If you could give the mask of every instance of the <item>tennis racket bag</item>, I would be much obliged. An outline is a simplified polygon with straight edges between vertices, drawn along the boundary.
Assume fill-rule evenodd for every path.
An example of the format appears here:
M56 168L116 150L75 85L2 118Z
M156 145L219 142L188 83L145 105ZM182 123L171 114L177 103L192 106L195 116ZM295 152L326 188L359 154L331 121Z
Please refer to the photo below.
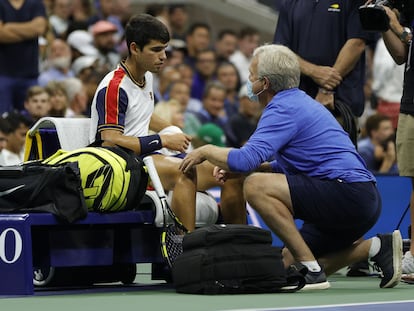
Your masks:
M48 212L54 214L60 219L69 223L87 216L87 210L83 196L80 179L79 169L77 163L70 163L60 166L55 166L43 165L38 161L26 162L20 165L8 166L0 166L0 213Z
M272 237L269 231L254 226L242 225L213 225L200 228L184 236L183 243L183 253L177 258L172 267L172 276L176 291L180 293L199 294L235 294L277 292L291 292L302 288L305 284L304 275L296 271L287 272L284 267L280 248L272 246Z
M82 187L84 196L88 210L98 212L113 212L133 209L138 207L145 193L148 181L148 176L144 168L143 161L127 150L117 147L86 147L70 151L65 151L60 149L54 154L44 160L42 163L52 165L60 165L72 162L77 162L79 166Z

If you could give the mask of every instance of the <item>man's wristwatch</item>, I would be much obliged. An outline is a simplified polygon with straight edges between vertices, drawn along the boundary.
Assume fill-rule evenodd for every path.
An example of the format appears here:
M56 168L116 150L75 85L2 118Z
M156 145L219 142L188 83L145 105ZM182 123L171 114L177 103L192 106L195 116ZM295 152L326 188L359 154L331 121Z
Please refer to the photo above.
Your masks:
M410 28L404 26L403 31L399 36L400 40L405 43L408 44L410 44L412 40L412 33Z

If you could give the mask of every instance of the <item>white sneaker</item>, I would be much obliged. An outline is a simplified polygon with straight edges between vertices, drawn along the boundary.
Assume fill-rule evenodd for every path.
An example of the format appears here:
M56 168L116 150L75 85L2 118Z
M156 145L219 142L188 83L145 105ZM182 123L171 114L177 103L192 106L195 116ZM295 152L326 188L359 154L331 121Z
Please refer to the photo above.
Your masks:
M409 250L404 255L402 259L402 273L405 274L409 274L414 273L414 257Z

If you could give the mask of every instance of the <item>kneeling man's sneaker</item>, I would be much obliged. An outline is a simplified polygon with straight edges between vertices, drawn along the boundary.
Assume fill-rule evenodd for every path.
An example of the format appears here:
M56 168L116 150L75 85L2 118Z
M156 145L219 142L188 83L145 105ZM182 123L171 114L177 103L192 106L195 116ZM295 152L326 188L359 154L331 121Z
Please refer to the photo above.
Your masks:
M305 279L306 283L302 290L316 290L327 289L330 287L330 283L327 280L326 275L323 270L322 268L319 272L316 272L308 271L306 275L305 274Z
M382 278L380 284L380 288L391 288L395 286L399 283L401 279L402 269L402 238L399 230L395 230L392 234L377 234L378 238L381 240L381 246L379 251L377 255L373 256L371 259L381 270L382 274Z

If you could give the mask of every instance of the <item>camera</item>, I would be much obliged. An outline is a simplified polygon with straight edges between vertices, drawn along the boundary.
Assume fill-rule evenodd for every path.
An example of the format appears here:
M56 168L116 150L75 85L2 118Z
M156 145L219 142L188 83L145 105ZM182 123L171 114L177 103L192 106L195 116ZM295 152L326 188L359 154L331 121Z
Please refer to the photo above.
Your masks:
M377 0L367 5L363 5L359 7L359 15L362 26L365 30L370 31L379 31L384 32L389 29L389 18L385 11L383 7L384 6L390 7L392 9L397 9L400 13L402 17L408 21L411 21L414 17L414 1L410 0Z

